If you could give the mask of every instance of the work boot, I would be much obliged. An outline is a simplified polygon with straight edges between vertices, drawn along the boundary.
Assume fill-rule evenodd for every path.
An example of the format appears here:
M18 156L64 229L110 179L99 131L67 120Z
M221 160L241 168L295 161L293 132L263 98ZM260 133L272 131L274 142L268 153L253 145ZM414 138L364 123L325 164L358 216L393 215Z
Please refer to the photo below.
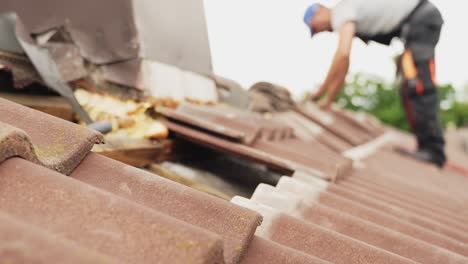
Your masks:
M442 158L440 158L432 152L427 150L419 149L419 150L415 152L406 150L402 148L397 147L396 146L395 151L403 155L419 161L420 161L433 164L440 168L443 168L446 162L446 160Z

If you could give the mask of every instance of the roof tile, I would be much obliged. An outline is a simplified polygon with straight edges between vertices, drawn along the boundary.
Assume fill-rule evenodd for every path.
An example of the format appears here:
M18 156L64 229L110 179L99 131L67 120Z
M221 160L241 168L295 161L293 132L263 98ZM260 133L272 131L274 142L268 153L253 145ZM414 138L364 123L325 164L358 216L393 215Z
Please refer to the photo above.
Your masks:
M41 78L32 64L26 56L10 52L0 51L0 64L6 66L0 69L0 72L8 73L10 71L13 81L12 85L15 86L12 88L23 88L28 86L34 83L43 83Z
M246 255L242 260L241 264L256 264L260 263L277 264L326 264L330 262L328 262L312 256L303 253L299 251L295 250L274 242L255 236L252 241L248 251Z
M82 264L91 264L100 263L104 264L117 262L108 257L78 246L72 242L58 237L26 223L0 212L0 237L2 238L0 242L0 258L3 263L35 263L40 264L59 263Z
M283 173L288 174L292 174L295 170L294 165L287 161L285 161L273 155L259 151L244 145L234 142L228 141L212 135L189 127L168 121L163 123L168 127L171 132L176 134L179 136L195 143L203 145L212 149L225 152L243 157L255 161L260 162L272 168L279 170Z
M388 212L409 222L416 224L425 228L431 229L436 231L440 233L458 240L462 242L466 242L468 238L466 234L461 230L459 230L455 227L441 223L434 219L423 216L410 210L404 209L394 205L388 203L383 201L376 200L364 194L357 193L340 186L330 186L327 191L355 201L380 211L384 212Z
M313 139L306 141L297 138L293 128L283 125L273 119L262 118L261 116L225 107L211 107L183 104L176 111L164 110L165 115L174 120L166 123L171 131L205 145L230 152L271 165L288 170L304 170L328 180L333 180L341 176L351 168L352 162L329 149ZM310 155L316 151L322 155Z
M263 185L259 185L250 200L272 207L279 210L284 213L348 236L402 256L420 263L464 263L468 260L465 257L446 250L392 230L350 215L341 212L335 209L316 203L305 204L298 196L290 195L286 193L276 192L274 186Z
M95 143L99 143L103 140L102 135L97 132L88 129L60 119L11 102L0 98L0 121L22 130L26 132L32 143L40 164L65 174L70 174L92 148Z
M0 163L6 160L9 158L18 156L28 160L37 163L41 163L35 153L34 148L29 138L25 132L2 122L0 122Z
M376 143L379 139L369 142L372 152L356 160L360 168L353 168L351 161L339 154L345 144L334 144L335 134L328 143L318 136L349 132L348 142L367 142L388 129L334 109L326 115L318 115L328 132L323 133L310 121L291 112L265 118L225 107L188 106L183 112L191 120L168 121L169 128L177 134L212 148L254 160L294 176L281 178L276 187L260 185L250 200L235 198L231 204L164 179L156 175L89 152L92 145L102 139L97 133L0 99L0 234L19 234L18 239L31 246L23 251L3 251L0 243L0 253L19 258L62 258L66 251L72 263L76 253L85 258L82 262L107 255L124 262L201 263L347 263L467 263L468 221L466 177L451 170L439 170L431 166L405 158L389 150L389 142ZM400 143L414 144L414 139L403 133L394 132ZM48 168L72 175L66 177ZM294 117L295 122L288 122L287 116ZM191 123L194 116L202 122ZM257 229L263 216L265 221ZM239 135L228 135L234 131Z
M111 194L21 159L14 158L4 162L0 166L0 199L2 206L1 210L50 232L76 242L77 244L116 258L124 262L145 263L223 263L222 241L219 236L205 230L198 228Z
M224 241L224 250L226 263L237 263L248 247L251 239L261 221L261 216L257 213L173 182L169 181L151 173L121 163L96 154L90 154L76 170L72 173L71 177L105 190L186 222L211 231L220 235Z
M274 141L279 140L293 136L292 129L272 120L268 120L257 114L238 110L234 108L226 106L201 106L187 103L183 103L175 110L164 109L162 114L173 120L196 127L227 138L250 145L260 138Z
M367 244L321 227L284 214L272 208L236 196L233 200L234 203L256 210L262 214L264 218L264 222L257 234L263 237L292 248L334 263L417 263L410 260L376 247L371 246Z
M441 170L429 164L416 161L387 149L382 149L364 161L367 167L378 169L380 173L375 175L363 174L360 176L373 181L386 180L390 179L394 181L399 181L415 187L419 189L427 189L439 192L444 192L454 198L466 202L468 201L468 194L466 191L467 177L463 175L452 173L448 170Z
M372 139L374 137L368 134L367 132L360 128L350 123L349 120L345 120L341 119L337 116L331 112L326 112L319 109L318 107L311 103L308 103L297 108L296 111L301 114L305 117L319 124L330 132L341 138L354 146L362 144Z
M275 189L282 193L299 197L301 201L307 204L314 203L318 203L333 208L362 219L399 232L430 243L439 247L447 249L462 255L468 256L468 248L463 243L429 229L408 222L387 212L383 212L364 205L360 203L340 196L332 193L327 192L322 188L318 188L312 183L287 177L283 177L279 182Z
M460 241L464 243L466 238L464 234L449 227L436 222L430 219L416 215L413 212L405 210L396 206L393 206L387 203L375 200L368 196L351 191L337 185L328 185L325 189L319 190L313 193L312 194L306 191L302 192L298 192L299 184L291 184L292 182L287 180L287 178L281 178L277 186L282 190L288 188L303 196L308 199L312 199L313 202L324 192L334 194L353 201L383 213L387 213L405 220L406 222L414 224L427 229L435 231L439 233ZM290 185L287 187L282 187L286 185Z
M254 148L291 162L297 163L307 168L313 168L324 173L326 179L330 179L334 180L343 177L345 173L352 168L352 161L337 154L327 148L316 141L303 142L297 139L290 139L277 142L261 140L257 140L252 147Z
M455 212L463 210L464 206L461 202L454 199L442 193L431 192L427 190L423 189L411 188L408 186L402 185L398 185L395 183L389 183L385 184L374 181L369 181L359 177L349 177L347 180L348 183L353 183L359 186L365 187L366 189L376 191L382 194L389 195L396 198L404 200L417 201L436 206L439 208L443 208L450 211ZM352 176L356 175L354 172Z
M350 123L352 125L373 137L376 137L383 134L385 132L385 128L375 120L372 120L369 115L370 114L364 113L352 113L349 111L336 107L332 107L331 110L333 113L339 120Z
M289 126L293 128L296 136L303 141L307 142L314 139L333 150L339 153L346 151L352 147L349 143L324 129L320 126L311 120L304 117L298 113L291 111L280 113L274 114L274 119L280 121L284 124Z
M456 163L458 165L468 169L468 165L466 165L466 161L468 158L468 129L464 128L459 130L453 131L447 131L445 135L446 143L446 151L448 154L448 159L452 162Z
M467 232L463 217L458 214L437 206L416 200L408 200L390 195L367 188L364 186L353 183L343 181L338 184L340 186L356 193L365 195L377 201L380 201L414 213L415 214L431 219L451 227Z

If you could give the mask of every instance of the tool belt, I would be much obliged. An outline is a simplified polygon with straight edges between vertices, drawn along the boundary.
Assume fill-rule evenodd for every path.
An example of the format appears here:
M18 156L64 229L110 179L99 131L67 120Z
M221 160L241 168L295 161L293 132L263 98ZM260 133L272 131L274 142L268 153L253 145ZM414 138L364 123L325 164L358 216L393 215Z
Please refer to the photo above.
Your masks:
M377 34L372 36L358 34L357 36L366 43L373 41L382 44L386 45L390 45L393 38L397 37L401 37L405 42L407 32L409 31L408 29L411 19L423 6L429 2L428 0L420 0L417 6L408 14L396 28L396 29L388 33L381 34Z

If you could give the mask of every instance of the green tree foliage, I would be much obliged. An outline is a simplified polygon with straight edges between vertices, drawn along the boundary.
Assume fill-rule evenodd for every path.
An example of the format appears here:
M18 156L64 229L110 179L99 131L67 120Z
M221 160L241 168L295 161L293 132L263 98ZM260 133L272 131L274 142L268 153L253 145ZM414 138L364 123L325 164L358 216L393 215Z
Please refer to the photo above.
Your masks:
M364 111L372 114L385 123L404 130L409 130L409 126L407 122L404 110L399 93L399 85L395 83L388 83L378 77L361 74L357 74L347 83L338 96L337 101L340 106L355 111ZM445 127L458 127L468 125L468 102L462 99L463 97L468 98L468 91L457 93L452 85L443 85L438 88L440 101L440 119Z

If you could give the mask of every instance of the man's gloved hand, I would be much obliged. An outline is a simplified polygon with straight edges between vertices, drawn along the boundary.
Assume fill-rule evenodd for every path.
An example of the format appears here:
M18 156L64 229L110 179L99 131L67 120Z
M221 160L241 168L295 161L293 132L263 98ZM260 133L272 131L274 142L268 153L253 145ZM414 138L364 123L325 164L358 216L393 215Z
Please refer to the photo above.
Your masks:
M324 111L326 111L330 110L331 106L332 106L332 102L327 98L326 98L318 103L318 107Z
M320 99L321 95L321 93L315 92L316 93L312 93L308 95L307 100L308 101L318 101L316 100Z
M327 91L326 87L325 87L321 85L317 91L308 95L307 101L316 101L320 99L326 92Z

